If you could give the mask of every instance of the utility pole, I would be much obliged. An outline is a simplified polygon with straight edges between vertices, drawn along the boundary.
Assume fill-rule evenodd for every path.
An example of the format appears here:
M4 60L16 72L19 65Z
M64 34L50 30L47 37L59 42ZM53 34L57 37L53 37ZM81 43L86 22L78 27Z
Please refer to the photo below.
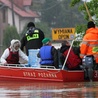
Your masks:
M11 5L12 13L12 18L13 26L15 26L15 22L14 11L13 0L9 0L11 1Z

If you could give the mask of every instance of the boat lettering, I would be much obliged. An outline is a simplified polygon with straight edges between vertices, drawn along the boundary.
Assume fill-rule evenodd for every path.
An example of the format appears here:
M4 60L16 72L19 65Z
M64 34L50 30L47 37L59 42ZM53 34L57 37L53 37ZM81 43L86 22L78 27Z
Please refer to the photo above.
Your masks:
M23 72L24 77L25 76L29 76L36 77L36 76L35 72L30 73L32 72Z
M96 78L98 78L98 71L95 71L94 76Z
M41 77L51 77L49 78L53 77L51 78L57 78L57 75L56 74L48 73L38 73L38 76Z
M46 78L44 77L49 78L57 78L57 75L52 73L44 73L40 72L42 73L38 72L39 73L31 72L23 72L23 76L24 76L37 77L37 76L40 77Z

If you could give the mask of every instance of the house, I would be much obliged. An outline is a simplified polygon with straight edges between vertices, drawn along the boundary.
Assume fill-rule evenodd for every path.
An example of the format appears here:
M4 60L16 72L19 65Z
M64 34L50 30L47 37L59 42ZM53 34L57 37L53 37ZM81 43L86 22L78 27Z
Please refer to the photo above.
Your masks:
M2 47L3 37L3 32L6 26L8 25L12 25L16 26L18 33L20 33L23 29L26 24L31 21L35 22L38 21L39 17L39 14L38 16L37 12L30 10L30 6L32 2L32 0L0 0L0 47ZM0 49L0 55L2 51L1 50L3 49Z

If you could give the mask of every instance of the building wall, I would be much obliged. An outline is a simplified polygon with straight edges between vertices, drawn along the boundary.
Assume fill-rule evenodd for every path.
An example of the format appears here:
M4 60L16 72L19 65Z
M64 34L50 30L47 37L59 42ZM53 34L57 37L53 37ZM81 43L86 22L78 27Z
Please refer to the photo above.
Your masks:
M32 19L28 18L24 18L20 19L20 25L21 29L20 27L20 32L24 29L25 25L28 25L26 24L34 19L30 18Z
M12 23L12 12L8 7L8 24L12 25L13 21Z
M21 17L15 13L14 12L15 25L17 29L18 33L21 33L24 28L24 27L28 22L36 20L33 18L25 18ZM12 16L12 12L8 7L8 24L13 25Z
M20 30L19 25L19 15L18 15L15 13L14 12L14 17L15 25L17 29L17 30L19 34L19 28ZM13 25L13 23L12 12L8 7L8 24Z
M8 19L7 18L8 14L7 11L8 13L7 7L4 6L4 8L3 6L1 10L0 8L0 57L2 55L3 51L3 36L5 27L8 25Z
M18 15L15 13L14 12L15 25L15 26L17 29L18 33L20 33L23 29L24 25L25 25L27 20L26 19L24 20ZM8 10L8 24L13 25L12 14L12 12L9 8Z

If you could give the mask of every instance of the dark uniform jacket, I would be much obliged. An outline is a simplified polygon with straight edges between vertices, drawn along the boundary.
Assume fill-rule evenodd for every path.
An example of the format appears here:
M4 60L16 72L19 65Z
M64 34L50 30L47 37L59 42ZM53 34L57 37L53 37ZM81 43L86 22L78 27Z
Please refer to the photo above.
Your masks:
M24 48L25 45L26 51L27 56L28 54L28 50L31 49L40 49L42 45L42 41L44 38L44 34L41 30L37 28L33 28L31 31L27 32L21 40L21 50L25 49Z

